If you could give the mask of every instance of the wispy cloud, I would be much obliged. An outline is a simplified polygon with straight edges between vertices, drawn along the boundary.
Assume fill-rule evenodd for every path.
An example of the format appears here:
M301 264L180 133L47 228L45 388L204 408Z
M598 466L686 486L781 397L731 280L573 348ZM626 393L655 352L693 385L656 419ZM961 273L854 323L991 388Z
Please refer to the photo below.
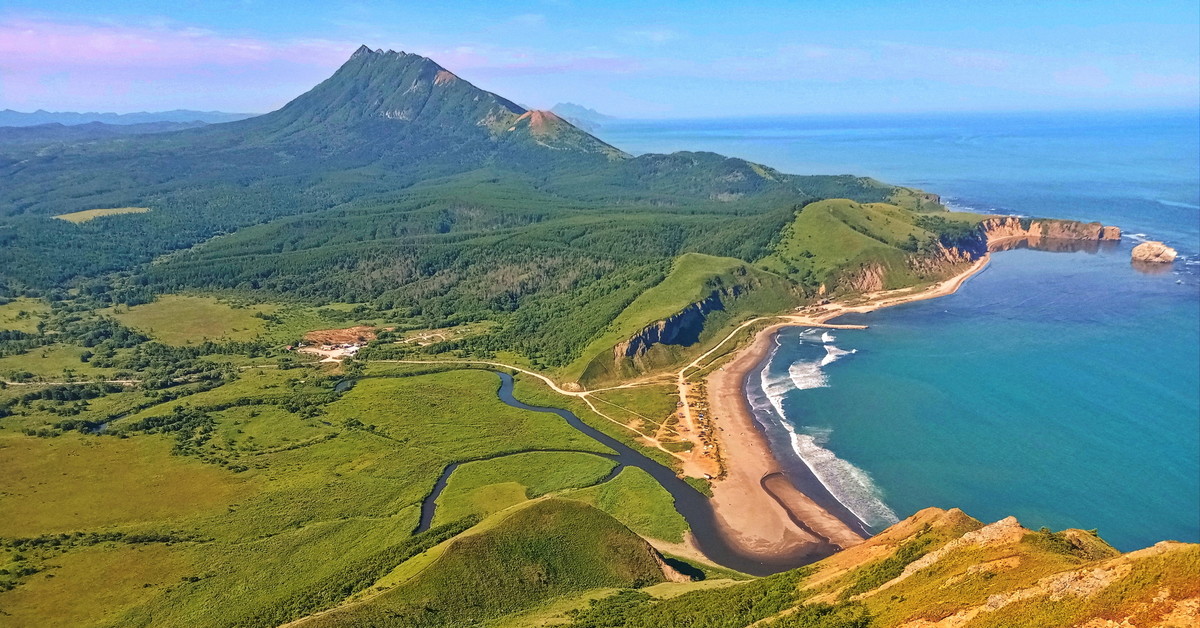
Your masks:
M246 36L232 36L201 28L160 20L123 23L111 20L69 20L12 16L0 19L0 99L9 107L28 107L137 109L153 106L201 106L201 100L229 108L263 110L278 105L324 76L355 48L352 42L312 39L271 40ZM279 88L278 95L271 93L272 86Z
M99 22L51 21L16 17L0 21L0 69L10 72L21 72L94 68L178 68L192 65L233 66L266 61L289 61L331 64L345 57L345 51L353 43L314 39L298 39L272 41L250 37L225 36L210 30L169 23L146 23L133 25Z
M673 29L665 28L646 28L642 29L628 30L621 33L619 39L626 42L635 43L663 44L680 38L681 34Z
M545 25L546 21L546 15L538 13L525 13L527 14L516 15L505 22L510 25L532 27L537 27Z

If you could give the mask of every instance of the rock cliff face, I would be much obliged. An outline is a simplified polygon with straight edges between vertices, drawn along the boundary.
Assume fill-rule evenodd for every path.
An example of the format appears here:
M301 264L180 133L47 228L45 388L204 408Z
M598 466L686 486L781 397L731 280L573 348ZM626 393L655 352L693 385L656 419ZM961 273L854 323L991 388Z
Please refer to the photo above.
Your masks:
M1105 226L1098 222L1086 223L1064 220L1042 219L1025 219L1009 216L988 219L979 224L984 237L989 244L995 241L1010 239L1036 239L1108 241L1121 239L1121 230L1114 226Z
M692 303L676 314L648 325L628 340L619 344L614 347L614 358L619 361L623 358L640 358L654 344L678 345L691 345L697 341L707 316L711 312L724 309L723 298L736 297L743 291L739 285L723 290L715 290L703 300Z
M1089 246L1098 247L1101 242L1120 240L1121 232L1118 227L1092 223L1052 219L1026 219L1010 216L1002 216L983 220L973 235L950 242L940 242L935 249L907 256L904 270L917 278L934 279L951 276L960 269L990 251L1004 250L1030 244L1040 249L1065 251L1085 249ZM870 263L857 268L845 269L831 286L821 285L817 296L839 291L866 293L882 290L887 287L890 269L878 263Z
M1134 262L1151 263L1161 263L1168 264L1172 262L1176 259L1178 254L1176 250L1166 246L1161 241L1148 241L1135 246L1132 251L1132 259Z

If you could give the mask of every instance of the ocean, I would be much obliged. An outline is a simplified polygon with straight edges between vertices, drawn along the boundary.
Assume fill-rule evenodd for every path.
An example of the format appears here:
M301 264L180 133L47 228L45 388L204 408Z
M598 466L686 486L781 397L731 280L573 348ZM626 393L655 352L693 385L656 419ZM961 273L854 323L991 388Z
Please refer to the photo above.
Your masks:
M1131 550L1165 539L1200 541L1200 118L1193 112L1150 112L765 118L717 120L629 121L605 124L598 136L633 153L702 149L750 159L794 174L861 174L941 194L949 206L972 211L1097 221L1120 226L1127 235L1120 243L1066 253L1020 249L993 254L990 266L951 296L838 319L839 323L867 323L867 331L786 329L757 377L751 399L781 454L801 458L834 498L876 530L928 506L957 507L986 522L1014 514L1027 527L1095 529L1118 549ZM1163 240L1184 256L1170 268L1147 274L1130 266L1129 251L1141 239Z

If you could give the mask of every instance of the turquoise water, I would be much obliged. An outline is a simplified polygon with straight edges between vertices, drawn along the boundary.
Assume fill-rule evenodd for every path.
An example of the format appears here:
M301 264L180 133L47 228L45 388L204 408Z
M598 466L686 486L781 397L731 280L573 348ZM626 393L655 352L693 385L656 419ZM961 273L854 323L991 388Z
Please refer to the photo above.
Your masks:
M1085 120L1068 115L679 121L626 123L600 132L604 139L633 152L701 148L751 158L792 173L861 173L939 193L957 206L986 211L1103 221L1175 246L1187 258L1162 273L1144 274L1130 267L1129 251L1139 237L1091 252L1055 253L1023 249L994 254L991 265L952 296L838 320L869 324L865 331L786 330L759 377L762 392L751 399L782 454L802 457L834 497L875 528L927 506L958 507L984 521L1015 514L1027 526L1094 528L1125 551L1166 539L1200 541L1200 280L1196 264L1200 246L1200 130L1195 113L1104 114Z

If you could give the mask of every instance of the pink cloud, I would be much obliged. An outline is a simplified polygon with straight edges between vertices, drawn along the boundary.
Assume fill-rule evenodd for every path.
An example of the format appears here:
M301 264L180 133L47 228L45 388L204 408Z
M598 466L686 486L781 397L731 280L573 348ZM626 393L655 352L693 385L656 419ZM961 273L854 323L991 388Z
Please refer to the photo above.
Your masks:
M146 93L160 92L154 99L166 106L203 106L197 98L217 107L264 111L279 105L324 78L345 61L362 42L315 39L269 39L247 36L236 36L169 22L131 24L12 17L0 18L0 106L93 107L134 107L133 102L147 100ZM432 58L452 71L468 73L463 78L556 73L628 73L640 69L636 60L600 51L541 53L532 49L485 46L461 46L452 48L428 48L408 49Z
M308 64L335 65L345 60L355 44L322 40L292 40L276 42L248 37L230 37L206 30L175 25L133 26L11 18L0 22L0 70L20 72L74 70L85 68L121 68L140 69L175 68L199 65L238 65L284 60L298 60Z

